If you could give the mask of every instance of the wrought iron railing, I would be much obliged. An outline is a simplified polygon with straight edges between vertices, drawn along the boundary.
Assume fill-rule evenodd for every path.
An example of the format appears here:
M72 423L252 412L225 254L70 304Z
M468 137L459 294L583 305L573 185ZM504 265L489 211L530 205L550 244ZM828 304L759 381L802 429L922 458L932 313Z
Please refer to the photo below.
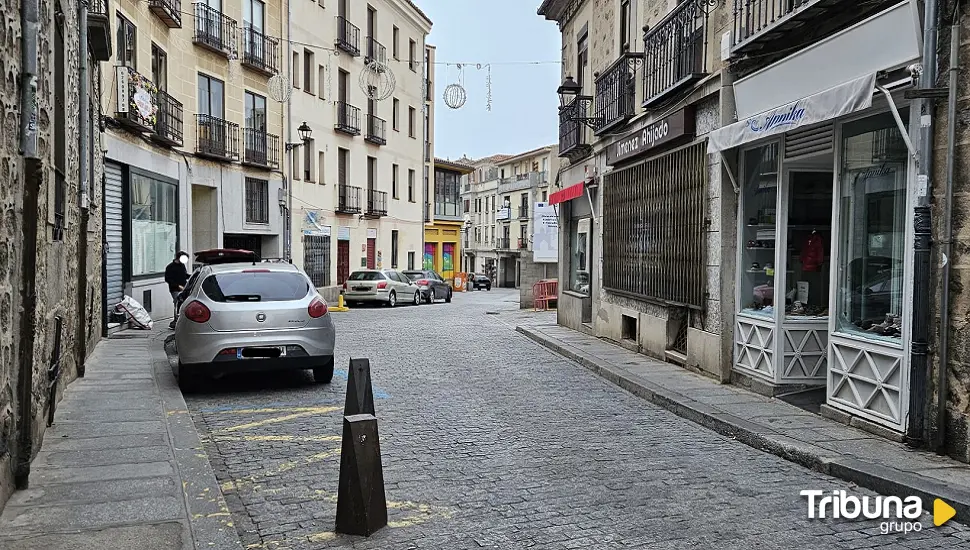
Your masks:
M280 164L280 139L277 135L270 134L261 129L245 128L243 132L244 149L243 162L250 165L269 168L278 168Z
M387 193L373 189L367 189L367 207L366 214L372 216L378 217L387 215Z
M563 156L586 144L586 129L583 123L573 119L587 117L592 98L580 96L567 105L559 108L559 155Z
M369 36L367 39L367 51L365 61L369 62L374 61L382 65L387 65L386 49L385 46L375 39Z
M660 101L682 87L702 77L706 72L706 40L708 12L710 6L708 0L692 0L681 4L658 24L644 34L644 68L643 75L644 97L644 107Z
M643 63L644 53L626 52L596 78L596 89L594 103L594 117L599 119L595 134L604 133L618 126L631 118L636 112L636 68Z
M99 61L106 61L111 58L112 50L112 36L111 25L109 16L110 10L108 6L108 0L90 0L89 7L87 24L88 28L88 39L91 52L95 59Z
M352 135L359 135L361 130L360 121L360 109L343 101L337 101L336 106L337 111L336 115L335 130Z
M217 158L223 160L239 160L239 125L207 114L196 114L197 124L197 147L196 152L201 155Z
M157 94L158 100L158 109L153 133L155 138L174 146L183 146L183 105L173 97L160 89Z
M149 0L149 8L168 28L181 28L181 0Z
M528 219L530 215L530 210L528 206L524 205L523 205L519 207L518 212L518 218L521 219Z
M495 247L498 249L507 250L511 250L511 240L508 236L503 238L501 237L495 239Z
M367 118L367 129L365 137L366 141L379 145L386 145L386 121L383 119L368 113Z
M195 3L195 29L193 39L195 43L228 56L234 49L236 30L237 26L236 21L227 16L220 11L202 3Z
M706 304L706 242L705 205L708 174L706 144L700 143L630 168L605 175L603 183L603 210L612 213L603 220L603 286L614 293L664 304L703 309Z
M337 213L345 213L356 214L361 212L361 194L362 188L343 184L338 184L338 196Z
M336 16L337 28L337 36L335 40L335 45L340 49L354 56L360 55L360 29L349 21L343 16Z
M279 73L279 40L269 36L254 28L247 26L242 31L242 48L243 52L241 63L255 70L270 74Z
M788 15L802 7L811 3L816 0L734 0L734 4L732 45L736 45L758 35L774 26Z

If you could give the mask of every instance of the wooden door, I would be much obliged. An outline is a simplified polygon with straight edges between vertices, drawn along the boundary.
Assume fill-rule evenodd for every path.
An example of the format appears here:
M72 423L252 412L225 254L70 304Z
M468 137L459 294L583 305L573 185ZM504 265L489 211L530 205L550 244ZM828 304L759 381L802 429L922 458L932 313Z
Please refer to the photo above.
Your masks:
M376 269L376 238L367 238L367 249L366 253L367 261L367 269Z
M343 285L349 277L350 271L350 242L346 240L339 240L337 248L338 255L337 262L337 285Z

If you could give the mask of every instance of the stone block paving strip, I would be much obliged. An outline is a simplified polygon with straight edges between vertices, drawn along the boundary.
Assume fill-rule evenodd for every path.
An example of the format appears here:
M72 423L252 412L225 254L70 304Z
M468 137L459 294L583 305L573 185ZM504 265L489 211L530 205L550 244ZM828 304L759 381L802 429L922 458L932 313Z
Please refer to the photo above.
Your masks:
M241 550L241 543L184 401L175 382L160 342L166 331L124 333L100 342L86 363L86 376L70 383L56 409L54 424L49 428L31 468L28 489L14 493L0 516L0 547L4 550Z
M918 496L927 504L940 497L956 509L958 519L970 518L970 466L936 454L919 451L817 415L780 400L769 398L729 385L724 385L676 366L628 350L610 342L553 324L539 325L518 325L517 330L541 345L588 368L605 379L682 417L754 447L820 472L887 495Z

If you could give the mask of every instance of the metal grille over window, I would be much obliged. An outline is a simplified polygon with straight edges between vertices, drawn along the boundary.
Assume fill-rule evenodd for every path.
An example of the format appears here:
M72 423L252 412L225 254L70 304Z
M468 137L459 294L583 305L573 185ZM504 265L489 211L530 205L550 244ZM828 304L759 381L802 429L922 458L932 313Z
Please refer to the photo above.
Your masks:
M706 274L704 249L705 245L705 193L707 178L706 143L698 143L629 168L605 175L603 209L611 214L604 217L604 264L603 271L604 287L614 292L667 304L703 309L705 300Z
M304 269L316 288L324 287L330 285L330 271L331 267L330 256L331 237L318 235L306 235L303 237L304 259Z
M245 183L246 219L246 223L254 223L265 224L269 223L268 188L268 181L252 178L246 178Z

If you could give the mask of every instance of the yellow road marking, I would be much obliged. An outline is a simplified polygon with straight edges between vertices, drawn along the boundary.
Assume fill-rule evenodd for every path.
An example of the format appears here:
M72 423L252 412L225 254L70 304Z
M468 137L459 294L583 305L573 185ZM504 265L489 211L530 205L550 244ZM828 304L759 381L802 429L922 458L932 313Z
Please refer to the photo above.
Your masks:
M324 414L338 410L340 407L315 407L304 411L279 417L276 417L248 423L247 423L218 430L214 433L227 432L231 432L250 429L272 424L285 422L299 418L320 414Z
M214 438L218 441L238 441L261 442L312 442L335 441L341 440L341 436L304 436L282 435L243 435L239 436L233 435L218 435Z
M312 412L316 412L322 409L334 410L339 407L293 407L291 408L259 408L216 411L215 414L266 414L286 412L289 413Z

